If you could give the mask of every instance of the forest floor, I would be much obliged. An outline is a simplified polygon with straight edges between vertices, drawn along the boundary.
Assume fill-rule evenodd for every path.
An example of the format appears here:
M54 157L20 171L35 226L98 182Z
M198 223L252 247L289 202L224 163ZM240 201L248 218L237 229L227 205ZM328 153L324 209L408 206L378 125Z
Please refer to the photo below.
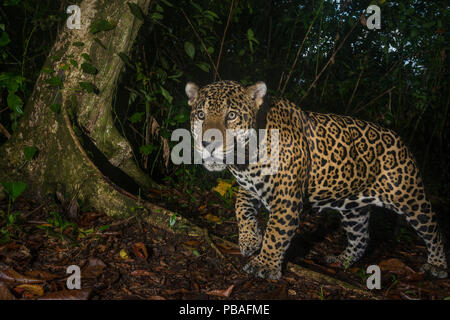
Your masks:
M79 212L71 220L61 205L36 203L23 197L18 197L11 211L20 213L13 219L1 220L0 227L3 242L0 246L0 299L319 299L323 300L334 299L450 299L450 279L431 279L419 271L426 258L425 246L411 229L396 219L393 214L381 210L371 216L371 242L363 258L346 270L324 263L323 256L338 253L346 246L346 237L336 213L311 214L305 209L297 234L287 256L288 260L307 269L347 283L361 290L352 290L333 283L299 274L286 267L279 281L252 279L241 270L249 259L241 256L239 250L216 237L181 234L156 227L137 215L126 219L114 219L97 212ZM148 195L154 203L183 215L210 234L237 243L237 226L233 211L233 198L226 199L213 191L187 194L174 189L170 193L154 190ZM366 267L373 264L380 266L382 272L381 289L369 291L366 287ZM81 290L67 290L67 268L70 264L81 268ZM450 222L447 216L442 225L448 239ZM0 202L0 208L7 216L8 204L6 199ZM267 214L261 213L260 223L264 226ZM174 227L178 222L174 219L169 223Z

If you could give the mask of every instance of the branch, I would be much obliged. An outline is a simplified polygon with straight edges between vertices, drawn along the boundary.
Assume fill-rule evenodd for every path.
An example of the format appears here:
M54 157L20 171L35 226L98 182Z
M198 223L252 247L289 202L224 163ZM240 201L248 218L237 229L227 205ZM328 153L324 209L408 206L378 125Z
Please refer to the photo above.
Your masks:
M217 74L218 76L218 71L221 57L223 48L224 42L229 25L231 19L233 6L234 4L234 0L232 0L231 3L228 17L226 25L222 38L219 52L216 64L214 76L213 82L214 81L215 83L216 79Z
M293 71L298 61L301 51L306 40L318 15L321 10L323 6L324 1L323 0L313 19L309 27L301 44L298 50L295 58L287 77L282 90L281 95L282 97L284 93Z
M182 12L186 19L193 31L196 36L200 42L210 61L215 71L215 72L219 78L220 79L221 79L220 75L214 62L205 45L202 39L199 35L195 29L195 28L188 17L183 9L181 9Z
M311 89L315 86L318 80L329 65L334 59L335 56L339 51L348 38L360 21L361 19L364 15L364 12L360 17L354 24L343 40L339 45L335 51L333 53L328 61L317 76L316 77L300 100L299 103L301 103L308 94Z
M0 123L0 131L8 138L6 139L10 139L11 137L11 135L5 127Z
M357 113L361 111L361 110L369 105L370 105L376 101L387 93L390 93L394 88L395 90L395 86L393 86L393 87L385 91L373 99L369 102L362 106L356 108L355 113Z

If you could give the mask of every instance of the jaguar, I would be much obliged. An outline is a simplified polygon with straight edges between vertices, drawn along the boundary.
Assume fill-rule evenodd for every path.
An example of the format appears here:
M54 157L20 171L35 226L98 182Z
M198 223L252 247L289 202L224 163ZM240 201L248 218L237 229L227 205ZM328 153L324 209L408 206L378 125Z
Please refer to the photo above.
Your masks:
M325 262L346 268L360 259L369 243L369 225L370 207L375 206L386 208L404 217L425 243L427 251L427 260L422 269L437 278L447 278L447 265L443 236L438 227L436 215L425 194L424 187L415 158L400 137L393 131L373 123L346 116L305 111L285 98L266 97L267 85L261 81L247 87L234 81L217 81L201 88L193 82L187 82L185 89L191 109L190 118L195 150L206 160L202 163L209 171L221 171L228 168L240 186L234 207L239 229L239 247L243 256L256 255L245 265L244 270L252 276L270 279L279 279L282 274L283 259L299 224L300 215L307 202L316 210L332 209L340 211L343 226L347 236L347 246L341 254L325 256ZM237 164L222 161L233 148L229 141L240 143L245 147L252 129L266 129L264 138L267 142L276 136L270 133L276 130L279 150L276 170L265 172L271 161L256 161ZM263 234L255 216L263 205L270 214ZM225 139L205 139L206 132L211 129L217 130ZM268 155L274 152L267 144Z

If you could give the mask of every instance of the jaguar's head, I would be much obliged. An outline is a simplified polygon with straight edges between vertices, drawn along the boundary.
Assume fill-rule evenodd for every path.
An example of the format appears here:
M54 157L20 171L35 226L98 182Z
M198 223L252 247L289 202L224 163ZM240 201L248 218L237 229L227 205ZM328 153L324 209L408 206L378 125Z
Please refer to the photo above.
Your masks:
M226 168L226 157L237 144L245 145L248 140L249 130L255 126L256 115L259 108L262 103L267 90L266 85L262 82L258 82L250 87L245 87L234 81L219 81L200 88L194 83L188 82L185 89L189 100L188 103L192 107L191 116L191 131L194 137L194 147L202 156L204 166L211 171L220 171Z

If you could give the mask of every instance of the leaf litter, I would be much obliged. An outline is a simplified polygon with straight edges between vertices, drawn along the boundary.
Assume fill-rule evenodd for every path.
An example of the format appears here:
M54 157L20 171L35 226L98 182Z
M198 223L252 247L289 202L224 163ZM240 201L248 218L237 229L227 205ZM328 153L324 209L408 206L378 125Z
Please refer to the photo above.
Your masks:
M226 239L223 243L216 237L209 237L215 248L201 235L176 234L156 227L136 217L120 220L108 217L99 212L80 212L73 218L61 213L61 218L75 225L58 234L58 228L48 225L42 229L32 222L47 222L50 212L64 212L63 207L57 208L52 205L44 205L19 197L15 208L26 218L21 223L19 232L8 242L0 245L0 299L81 299L147 299L152 300L187 299L368 299L368 296L330 284L300 276L285 268L281 281L270 281L251 278L241 270L248 260L240 255L238 248L230 243L237 243L237 227L232 208L224 200L223 195L228 196L231 184L223 182L217 190L195 194L196 202L180 191L172 192L190 205L182 209L174 202L163 198L164 192L154 192L160 205L189 218L212 235ZM390 228L396 228L394 221L384 230L375 224L376 246L369 247L367 254L356 264L345 271L328 265L321 259L325 254L338 253L345 247L345 234L333 214L315 215L305 212L296 237L287 256L288 260L304 267L349 283L363 289L368 275L364 272L368 265L378 264L382 270L382 289L372 294L378 299L444 299L450 296L450 281L430 279L418 271L425 258L424 246L411 234L411 241L399 241ZM69 291L66 286L67 275L66 270L69 265L80 266L82 277L82 289ZM265 226L266 218L264 214L259 217L261 225ZM0 210L6 208L7 204L4 200L0 205ZM234 202L234 198L226 200Z

